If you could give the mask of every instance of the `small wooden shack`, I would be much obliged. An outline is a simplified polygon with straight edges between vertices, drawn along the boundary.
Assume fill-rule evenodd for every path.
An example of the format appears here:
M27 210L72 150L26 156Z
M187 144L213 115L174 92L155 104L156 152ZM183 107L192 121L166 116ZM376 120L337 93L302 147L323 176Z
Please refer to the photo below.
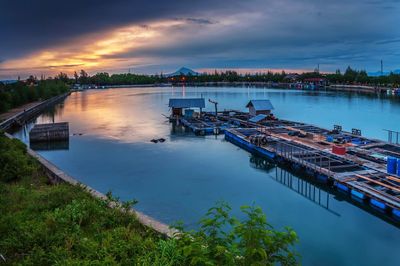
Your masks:
M260 114L269 115L274 108L269 100L250 100L248 104L247 103L246 108L249 108L249 113L251 116L255 116Z
M55 141L64 141L69 139L69 126L68 122L59 122L61 123L40 124L36 124L29 133L30 142Z
M182 116L183 114L183 110L188 109L195 108L199 108L201 113L203 108L205 108L205 102L204 98L178 98L172 99L174 98L170 99L169 100L169 107L172 108L172 115L175 116Z

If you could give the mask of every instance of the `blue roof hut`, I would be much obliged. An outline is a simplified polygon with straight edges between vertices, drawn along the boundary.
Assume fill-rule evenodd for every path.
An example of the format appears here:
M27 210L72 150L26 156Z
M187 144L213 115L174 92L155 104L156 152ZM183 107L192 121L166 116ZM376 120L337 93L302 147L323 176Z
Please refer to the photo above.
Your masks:
M274 108L269 100L250 100L246 107L249 108L249 113L251 116L255 116L260 114L269 115Z
M190 110L193 108L199 108L201 113L203 108L205 108L205 102L204 98L177 98L173 99L169 99L169 107L172 108L172 115L175 116L182 116L184 108L186 110Z

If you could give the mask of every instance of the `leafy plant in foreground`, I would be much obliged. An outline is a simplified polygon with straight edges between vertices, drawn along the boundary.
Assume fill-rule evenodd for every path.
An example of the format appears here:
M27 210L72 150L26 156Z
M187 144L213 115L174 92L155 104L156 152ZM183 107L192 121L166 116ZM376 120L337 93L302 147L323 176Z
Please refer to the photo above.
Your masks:
M285 265L297 265L297 255L292 251L291 247L298 240L295 232L287 227L284 232L275 231L271 225L267 223L266 218L260 207L250 206L245 206L241 207L242 212L247 216L244 220L240 221L230 216L231 208L225 203L218 203L215 207L211 208L207 213L205 218L201 220L201 225L199 231L185 231L181 225L177 227L182 233L177 234L177 247L184 260L184 265L274 265L278 264Z

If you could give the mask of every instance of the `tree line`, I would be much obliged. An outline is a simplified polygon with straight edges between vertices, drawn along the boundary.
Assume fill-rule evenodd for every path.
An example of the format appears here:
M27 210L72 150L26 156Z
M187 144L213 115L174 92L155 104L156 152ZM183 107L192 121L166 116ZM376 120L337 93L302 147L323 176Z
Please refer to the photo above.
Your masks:
M329 84L350 84L361 85L384 86L392 86L396 87L400 86L400 74L390 73L389 75L381 76L369 76L365 70L356 70L348 67L343 74L339 69L334 73L320 73L319 71L307 72L299 74L287 73L284 71L276 73L269 71L265 73L241 74L235 71L226 71L220 72L216 71L213 73L206 73L196 76L186 76L174 77L172 81L179 82L185 81L186 82L278 82L282 83L287 82L307 82L307 79L314 78L320 78L325 80ZM170 81L173 78L169 78Z
M153 75L144 75L128 73L115 74L111 74L104 72L97 73L91 76L85 71L81 70L78 75L76 71L73 78L69 79L67 75L61 72L57 77L58 79L61 75L64 81L71 83L79 84L83 85L90 84L94 84L99 86L116 85L123 85L146 84L152 84L160 82L159 76Z
M66 74L60 73L56 78L63 80L68 83L104 85L125 85L138 84L175 83L194 83L217 82L305 82L311 78L318 78L325 79L328 84L352 84L361 85L384 86L400 86L400 74L392 73L388 75L376 76L369 76L365 70L358 70L348 67L343 74L340 70L336 70L335 73L320 73L319 71L307 72L299 74L287 73L285 71L279 72L272 72L248 73L242 74L232 70L222 71L215 71L211 73L204 73L197 75L185 75L171 77L162 74L152 75L144 75L128 73L116 74L111 75L105 72L97 73L91 76L86 71L81 70L79 74L75 72L74 77L70 79Z
M58 79L37 80L35 77L31 76L25 81L18 81L14 83L10 84L4 84L0 82L0 113L5 112L10 109L31 102L48 99L66 92L69 90L69 86L65 82Z

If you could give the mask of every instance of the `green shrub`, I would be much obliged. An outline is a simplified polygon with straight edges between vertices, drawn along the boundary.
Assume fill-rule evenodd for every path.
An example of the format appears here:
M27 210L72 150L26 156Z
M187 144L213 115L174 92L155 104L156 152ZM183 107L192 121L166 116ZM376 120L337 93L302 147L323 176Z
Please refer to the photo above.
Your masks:
M295 232L288 227L282 232L274 230L272 226L266 222L266 217L260 207L250 206L245 206L241 207L243 213L247 216L245 220L241 221L231 217L229 213L231 209L226 203L219 203L208 211L205 218L201 222L201 228L197 231L193 231L185 232L183 227L178 227L182 232L177 239L177 246L183 260L183 265L274 265L278 264L285 265L297 265L297 255L292 251L292 246L297 240L297 236Z
M30 175L37 169L37 165L34 160L26 154L26 146L21 142L19 140L6 138L3 133L0 133L0 181L7 182L21 178L21 177Z

